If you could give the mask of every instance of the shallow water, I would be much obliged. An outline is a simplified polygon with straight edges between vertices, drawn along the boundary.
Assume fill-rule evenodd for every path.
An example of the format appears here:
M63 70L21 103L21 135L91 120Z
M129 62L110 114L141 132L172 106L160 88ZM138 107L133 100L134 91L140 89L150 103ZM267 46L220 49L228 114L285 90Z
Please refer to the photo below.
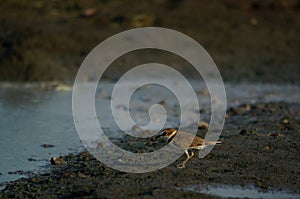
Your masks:
M9 174L7 172L24 171L30 171L38 169L48 164L50 157L68 153L78 149L81 145L73 124L73 120L71 116L71 99L70 92L45 92L33 91L30 89L3 88L0 92L0 115L1 137L0 142L1 150L0 157L1 161L0 166L0 182L11 180L26 176L20 172ZM43 144L51 144L56 146L52 148L44 148L40 146Z
M46 169L51 157L76 152L83 150L83 146L76 131L72 114L72 91L44 91L36 88L36 85L21 85L2 83L0 86L0 124L1 128L0 133L0 160L0 182L10 181L21 177L25 177L29 175L26 171L35 171ZM228 106L233 106L245 103L276 101L299 102L300 96L300 87L295 85L251 84L244 83L236 85L226 84ZM133 119L140 125L145 125L149 121L148 110L151 105L162 101L166 102L165 108L170 116L166 122L166 126L176 126L178 123L178 118L174 116L180 113L176 108L177 100L171 92L167 92L161 87L152 87L146 86L134 94L133 99L136 102L131 109ZM113 120L111 114L106 114L110 111L110 94L114 84L110 82L104 82L98 89L96 95L96 108L98 117L103 128L107 130L109 137L120 139L122 135ZM205 110L210 108L210 99L204 84L197 82L191 82L197 93L201 109ZM55 146L51 148L43 148L41 144L51 144ZM119 109L121 108L128 109L121 104L114 108ZM208 118L209 114L203 113L203 119ZM129 84L124 87L132 86ZM17 171L24 171L26 172L15 172Z
M227 185L191 185L183 188L182 189L182 190L187 191L202 193L209 195L218 196L224 198L239 198L260 199L260 198L267 199L295 199L300 198L300 195L285 192L276 190L270 191L266 191L260 190L257 188L253 186L249 187L233 186Z

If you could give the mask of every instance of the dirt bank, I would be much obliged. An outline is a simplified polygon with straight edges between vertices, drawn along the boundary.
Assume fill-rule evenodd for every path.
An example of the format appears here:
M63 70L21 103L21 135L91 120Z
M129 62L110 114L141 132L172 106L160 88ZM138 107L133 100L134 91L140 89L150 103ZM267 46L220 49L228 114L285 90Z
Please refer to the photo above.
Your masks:
M300 68L299 64L300 44L299 34L300 30L299 0L236 1L232 0L221 1L211 0L198 1L190 0L159 0L123 2L119 0L107 1L98 1L94 0L87 2L82 0L58 1L43 1L29 0L25 2L20 0L1 2L0 13L0 80L11 81L71 80L73 79L81 63L88 53L99 43L105 39L119 32L137 27L150 26L166 27L180 31L190 36L200 43L211 55L219 67L224 79L228 81L247 81L299 83ZM167 56L162 52L147 51L119 59L104 76L108 78L115 78L134 65L154 60L171 65L178 69L187 70L183 64L172 56Z

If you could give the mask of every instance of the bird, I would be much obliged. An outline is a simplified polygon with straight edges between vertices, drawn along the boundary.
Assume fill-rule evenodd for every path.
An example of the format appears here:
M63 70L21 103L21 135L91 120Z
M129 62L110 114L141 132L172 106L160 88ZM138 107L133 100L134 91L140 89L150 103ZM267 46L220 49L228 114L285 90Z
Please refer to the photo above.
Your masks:
M221 144L221 141L207 141L203 139L188 132L182 131L179 132L177 128L167 128L162 130L161 130L157 136L156 135L155 139L161 138L167 139L168 143L171 143L180 148L185 150L185 155L186 153L187 157L181 164L176 167L181 168L185 168L188 161L188 160L194 156L194 152L192 151L190 155L188 150L193 149L201 150L202 149L210 145ZM186 139L193 139L192 143L186 149Z

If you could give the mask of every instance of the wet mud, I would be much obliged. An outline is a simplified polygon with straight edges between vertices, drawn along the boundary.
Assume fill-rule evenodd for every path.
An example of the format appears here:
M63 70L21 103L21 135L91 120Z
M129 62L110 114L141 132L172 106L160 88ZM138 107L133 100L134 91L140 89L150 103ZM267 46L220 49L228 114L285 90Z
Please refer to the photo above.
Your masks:
M0 198L22 198L26 197L53 198L68 198L72 197L87 198L203 198L220 198L193 191L185 188L195 186L200 187L209 184L236 185L243 187L253 186L262 192L270 190L284 191L295 194L299 194L299 162L300 136L299 132L300 122L300 105L296 103L272 102L268 103L245 104L235 107L228 108L225 126L220 138L222 144L217 146L203 159L195 157L188 162L186 169L180 169L176 166L185 159L185 155L167 167L153 172L138 174L125 173L107 167L97 160L86 151L76 155L72 154L64 157L65 165L51 165L49 160L50 172L38 175L34 175L27 179L24 178L7 184L0 194ZM122 143L123 147L130 146L134 148L134 140L127 139ZM202 137L205 133L205 129L200 129L198 135ZM154 147L155 143L146 146L149 148Z

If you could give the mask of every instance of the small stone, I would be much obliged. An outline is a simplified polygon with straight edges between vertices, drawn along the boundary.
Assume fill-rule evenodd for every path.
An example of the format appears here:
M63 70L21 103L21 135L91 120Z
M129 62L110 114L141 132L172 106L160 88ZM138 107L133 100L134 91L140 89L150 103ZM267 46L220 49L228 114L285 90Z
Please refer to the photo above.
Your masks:
M163 106L166 106L167 104L167 102L163 100L158 103L159 104Z
M198 122L198 129L208 129L209 126L208 123L204 122L205 121L202 121Z
M28 161L37 161L37 159L33 158L28 158Z
M288 124L289 122L289 120L285 118L282 120L283 125L284 124Z
M151 140L152 141L148 141L146 144L147 147L149 147L153 146L154 142Z
M195 92L199 95L205 96L209 96L209 94L208 90L199 90L201 91L197 91Z
M255 26L259 23L258 22L256 18L251 18L250 20L250 24L254 26Z
M94 16L98 13L98 9L96 8L89 8L85 10L81 15L83 17L90 17Z
M268 146L264 148L265 151L269 151L270 149L270 147Z
M132 128L132 131L137 132L141 132L143 129L140 127L136 125L135 124Z
M65 173L61 173L63 174L59 177L64 178L69 178L74 176L72 174L68 172L63 172ZM50 177L49 179L51 179Z
M31 182L38 182L38 179L34 177L32 179L31 177Z
M24 171L22 170L16 170L18 171L13 171L7 173L9 174L24 174Z
M241 104L240 106L236 107L229 108L228 111L229 115L231 112L231 115L242 115L250 111L251 109L251 105L249 104Z
M268 136L271 136L277 138L283 137L283 135L279 133L269 133Z
M65 160L64 160L62 156L58 157L60 158L52 157L50 161L52 165L66 165L67 164Z
M246 129L242 129L239 133L239 135L254 135L257 133L255 131Z
M55 90L58 91L68 91L72 90L72 87L69 86L64 84L60 84L56 86Z
M247 134L247 130L246 129L242 129L239 133L241 135L246 135Z
M138 28L138 27L147 26L153 26L155 21L155 17L151 15L141 14L137 14L139 15L135 15L132 17L131 24L132 26Z
M128 111L128 107L127 109L126 105L117 105L117 107L116 108L124 111Z
M79 178L85 178L88 177L84 174L80 172L77 173L79 174L77 174Z
M44 148L49 148L56 147L54 145L50 144L42 144L41 146Z
M85 151L81 153L80 152L80 156L88 156L89 154L89 152Z

